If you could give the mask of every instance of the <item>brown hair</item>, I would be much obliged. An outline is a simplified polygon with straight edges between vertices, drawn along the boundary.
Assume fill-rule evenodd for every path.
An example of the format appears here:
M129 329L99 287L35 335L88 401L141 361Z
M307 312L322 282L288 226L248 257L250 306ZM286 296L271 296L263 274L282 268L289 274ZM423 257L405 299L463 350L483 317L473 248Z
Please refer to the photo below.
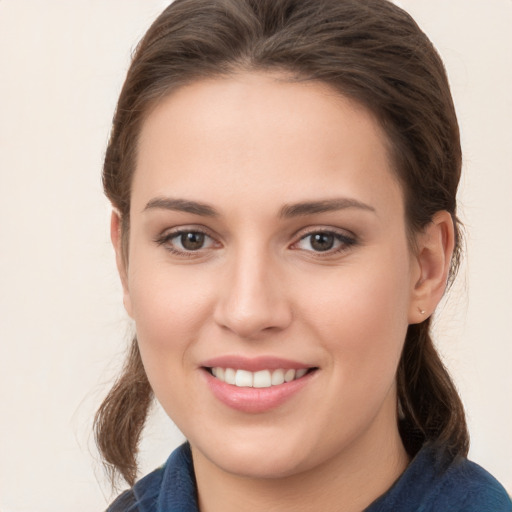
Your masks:
M146 115L160 99L178 87L205 77L225 75L247 70L264 71L278 70L286 72L292 81L313 80L325 83L368 108L380 122L389 140L394 167L404 191L407 222L410 236L424 228L438 211L447 210L452 216L457 234L451 272L453 278L460 259L460 227L456 215L456 193L461 171L461 152L458 125L445 71L441 60L430 41L408 14L387 0L175 0L152 25L137 48L119 99L104 163L103 180L106 195L121 213L123 242L126 248L129 228L130 191L136 158L138 136ZM426 441L441 442L451 456L467 454L469 442L463 406L455 388L435 349L430 334L430 318L419 324L409 326L397 375L400 432L406 449L413 456ZM105 462L113 475L119 472L129 484L134 484L137 469L136 458L138 444L152 397L135 338L124 370L97 413L95 420L96 439Z

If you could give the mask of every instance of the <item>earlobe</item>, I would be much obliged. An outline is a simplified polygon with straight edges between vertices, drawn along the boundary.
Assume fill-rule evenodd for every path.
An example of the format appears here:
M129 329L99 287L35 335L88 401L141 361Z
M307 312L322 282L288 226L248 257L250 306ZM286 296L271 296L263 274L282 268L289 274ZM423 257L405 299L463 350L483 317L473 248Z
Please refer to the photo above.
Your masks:
M432 220L416 238L417 245L416 260L417 270L414 274L412 286L412 298L409 311L409 324L420 323L430 316L441 299L445 291L454 247L455 234L453 220L449 212L441 211L435 214Z
M122 231L121 227L122 225L121 214L114 208L111 215L111 222L110 231L111 239L115 252L116 260L116 264L123 288L123 300L124 306L129 316L132 316L132 311L131 302L128 284L126 254L125 256L122 240Z

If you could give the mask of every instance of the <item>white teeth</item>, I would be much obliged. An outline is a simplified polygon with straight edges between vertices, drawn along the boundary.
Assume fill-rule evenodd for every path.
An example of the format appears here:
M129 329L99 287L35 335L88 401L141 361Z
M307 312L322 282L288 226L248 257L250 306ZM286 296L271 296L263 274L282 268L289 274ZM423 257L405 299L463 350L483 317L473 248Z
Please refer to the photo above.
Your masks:
M240 387L245 387L264 388L279 385L293 381L302 377L308 372L308 369L302 368L297 370L293 369L287 369L265 370L254 372L238 369L217 367L213 367L211 370L212 375L223 382Z
M252 387L253 385L253 373L248 371L242 370L237 370L236 373L235 385L239 387Z
M224 380L224 381L229 384L234 385L236 381L236 373L234 369L229 368L225 369Z
M286 371L284 375L285 382L290 382L295 379L295 370L291 369L290 369Z
M284 370L279 369L272 372L271 383L273 385L279 385L284 383L285 382L284 377Z
M308 370L304 368L302 369L296 370L296 373L295 378L297 379L302 377L306 374Z
M256 372L255 371L253 378L253 387L257 388L261 388L270 387L271 385L271 374L269 370L264 370Z

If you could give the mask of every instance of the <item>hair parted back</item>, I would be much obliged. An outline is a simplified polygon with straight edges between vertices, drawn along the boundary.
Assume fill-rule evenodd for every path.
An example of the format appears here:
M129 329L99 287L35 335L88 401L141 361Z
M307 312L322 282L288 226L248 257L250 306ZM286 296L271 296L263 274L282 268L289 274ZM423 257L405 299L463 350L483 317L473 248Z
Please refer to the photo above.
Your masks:
M456 231L456 246L452 262L451 279L457 270L460 257L460 229L456 214L456 193L461 171L461 152L458 125L444 66L430 41L408 14L387 0L175 0L155 21L137 47L118 102L104 164L103 181L106 194L121 216L124 248L128 242L131 185L136 163L138 137L145 118L156 103L177 88L200 79L249 71L283 71L290 80L323 82L367 108L380 123L388 139L393 166L404 191L407 226L411 236L425 227L437 211L446 210L452 215ZM409 326L397 374L397 383L400 415L399 428L406 450L413 456L426 441L442 442L450 456L467 455L469 441L463 406L455 388L435 349L430 334L430 318L421 323ZM137 476L137 448L152 397L135 338L123 372L96 414L95 427L97 445L113 478L119 473L132 486Z

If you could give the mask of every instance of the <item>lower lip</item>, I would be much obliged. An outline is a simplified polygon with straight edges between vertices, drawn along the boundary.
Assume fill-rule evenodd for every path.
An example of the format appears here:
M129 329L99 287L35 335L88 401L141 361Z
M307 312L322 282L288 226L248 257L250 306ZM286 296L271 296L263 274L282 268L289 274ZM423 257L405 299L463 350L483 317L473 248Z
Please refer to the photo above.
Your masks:
M280 406L302 390L311 380L318 371L313 371L298 379L290 382L275 386L264 388L240 387L228 384L216 378L207 371L204 370L208 386L216 398L221 402L231 408L242 412L251 413L260 413L272 410Z

